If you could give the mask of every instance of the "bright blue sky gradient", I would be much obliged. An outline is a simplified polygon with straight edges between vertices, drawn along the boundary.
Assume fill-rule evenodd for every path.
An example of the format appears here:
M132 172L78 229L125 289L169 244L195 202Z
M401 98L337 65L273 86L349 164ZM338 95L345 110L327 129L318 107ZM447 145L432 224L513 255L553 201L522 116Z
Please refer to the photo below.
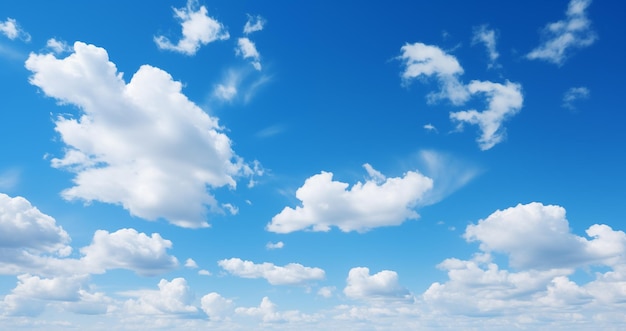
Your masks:
M626 132L624 126L626 6L616 1L397 1L392 4L380 1L180 1L123 4L107 1L29 1L0 3L0 70L2 74L0 186L0 329L51 330L81 329L278 330L515 330L619 330L626 324L626 241L622 206L626 197ZM89 175L103 171L113 171L98 179Z

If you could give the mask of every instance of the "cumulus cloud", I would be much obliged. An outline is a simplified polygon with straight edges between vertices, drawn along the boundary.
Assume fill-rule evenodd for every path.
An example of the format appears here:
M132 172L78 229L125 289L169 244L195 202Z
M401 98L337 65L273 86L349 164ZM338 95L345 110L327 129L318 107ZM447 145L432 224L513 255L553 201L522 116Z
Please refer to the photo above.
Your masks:
M357 267L350 270L346 281L347 285L344 289L344 294L348 297L354 299L409 299L411 296L408 290L400 285L398 281L398 274L394 271L384 270L372 275L369 274L370 270L365 267Z
M233 309L233 301L229 299L224 298L219 294L215 292L211 292L201 298L201 308L212 321L219 321L224 319L228 317L232 313Z
M280 241L276 243L269 242L266 244L266 248L269 250L280 249L284 247L284 243L281 241Z
M228 40L230 36L224 25L212 17L208 16L208 12L205 6L198 7L198 0L188 0L186 8L174 9L174 16L181 22L182 28L182 38L175 44L170 41L166 36L155 36L154 41L160 49L169 50L189 55L194 55L199 49L203 45L219 40Z
M571 109L575 109L574 103L576 100L585 99L589 98L590 94L590 90L585 87L572 87L564 93L562 102L562 106Z
M193 259L189 258L185 261L185 267L189 268L194 269L198 268L198 266L196 262Z
M282 311L277 311L277 305L272 302L268 297L264 297L258 307L239 307L235 309L235 312L240 315L253 317L258 319L265 323L287 322L290 323L315 320L315 317L310 315L304 314L296 310Z
M349 184L333 180L333 174L329 172L322 172L307 179L302 187L296 191L296 196L303 204L295 208L285 207L280 213L273 217L271 221L267 226L268 231L280 233L288 233L301 230L328 231L333 225L345 232L353 231L364 232L376 227L398 225L409 219L417 219L418 215L414 210L424 196L433 187L433 181L416 171L409 171L402 177L387 178L374 170L370 165L364 166L373 178L368 179L364 183L358 182L349 188Z
M565 19L552 23L547 24L542 33L544 42L525 56L529 59L536 59L548 61L558 65L562 65L575 49L585 48L591 45L596 41L597 37L596 33L591 29L591 21L587 18L586 10L591 3L591 0L570 0Z
M70 52L74 49L64 41L55 39L56 38L52 38L47 41L46 46L47 48L51 50L55 53L58 54L66 52Z
M331 286L325 286L327 287L322 287L318 290L317 294L325 298L328 298L332 297L333 293L336 289L335 287Z
M256 48L255 44L247 37L243 37L238 39L237 47L236 50L236 54L240 56L245 59L250 59L251 63L256 70L261 70L260 55Z
M0 253L15 254L15 250L23 250L34 253L53 253L62 256L68 256L72 248L68 245L70 241L70 236L62 227L57 225L55 219L48 215L42 213L35 207L31 205L29 201L22 197L11 197L0 192Z
M228 272L236 276L244 278L263 278L273 285L303 285L311 281L320 280L325 279L325 271L319 268L307 267L297 263L290 263L284 266L277 266L268 262L257 264L251 261L245 261L238 258L231 258L218 261L218 265Z
M474 32L472 42L473 44L482 43L486 48L490 61L488 65L489 69L497 66L497 60L499 56L496 47L496 42L497 34L495 30L489 29L487 25L481 25L481 26L474 28Z
M125 312L130 314L149 315L181 315L197 313L198 308L192 305L193 299L193 295L188 286L185 278L176 278L171 281L165 279L161 279L158 285L159 290L146 290L127 292L121 293L127 296L135 297L137 298L127 300L124 304Z
M266 22L264 18L259 15L255 16L248 15L248 19L244 26L243 31L244 34L246 35L250 34L254 32L263 30L264 26Z
M163 272L168 271L178 266L178 260L174 257L167 254L167 250L172 247L171 241L162 238L158 233L153 233L150 237L144 233L139 233L134 229L122 229L112 233L103 230L99 230L95 232L91 245L79 249L84 256L81 260L94 272L103 272L108 269L127 269L132 270L141 275L148 276L156 275Z
M613 265L626 250L626 234L621 231L616 231L605 225L593 225L586 230L587 234L592 240L574 235L570 231L563 207L534 202L524 205L520 204L504 210L498 210L476 224L468 225L464 235L465 239L471 242L476 241L480 242L480 249L485 252L498 252L507 254L510 259L510 265L516 268L548 269L553 268L570 268L593 264Z
M12 40L19 39L28 42L31 40L30 34L23 30L19 25L15 19L11 18L7 18L4 22L0 21L0 32L8 38Z
M459 76L465 72L455 57L446 53L438 47L417 42L417 43L404 45L401 49L402 53L400 57L405 66L402 76L405 83L417 78L435 76L441 85L441 91L438 93L433 93L429 94L429 100L434 101L444 98L448 98L455 105L462 104L468 99L469 95L463 84L459 80Z
M455 112L450 112L450 119L460 122L458 128L462 129L464 123L478 125L481 131L481 134L477 141L481 150L488 150L504 139L505 135L504 129L501 124L521 110L523 102L523 97L520 84L514 83L508 81L504 84L494 83L487 81L472 81L467 87L470 94L485 94L488 100L488 108L482 111L470 110Z
M207 189L225 186L236 187L235 176L250 175L255 172L232 151L230 139L223 133L217 119L209 115L192 102L181 92L182 84L176 81L165 71L148 65L141 66L127 85L105 50L76 41L73 54L59 60L51 54L31 54L26 62L26 68L33 72L30 82L61 103L78 106L82 114L78 119L60 116L55 121L56 129L66 146L65 157L52 159L52 166L75 172L74 187L62 191L63 197L68 200L81 199L89 202L93 200L121 205L133 215L152 220L163 218L178 226L194 228L209 226L205 218L208 207L220 211L219 206Z

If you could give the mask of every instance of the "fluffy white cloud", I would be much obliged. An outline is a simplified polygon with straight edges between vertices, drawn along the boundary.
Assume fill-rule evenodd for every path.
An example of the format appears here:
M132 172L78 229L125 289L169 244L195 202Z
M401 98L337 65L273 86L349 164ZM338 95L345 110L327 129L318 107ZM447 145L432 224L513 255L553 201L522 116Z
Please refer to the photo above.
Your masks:
M0 259L4 260L3 253L12 254L23 250L34 253L54 253L58 255L65 256L71 252L71 247L68 245L70 241L70 237L64 229L57 225L55 219L47 215L42 213L35 207L31 205L29 201L22 197L17 197L13 198L0 192Z
M215 321L219 321L224 319L232 313L233 307L233 301L225 298L215 292L213 292L206 295L201 298L201 308L208 316L210 320Z
M593 225L586 230L587 234L592 240L577 236L570 232L569 224L565 216L565 209L559 206L549 205L534 202L524 205L520 204L504 210L498 210L476 224L470 224L467 228L464 236L469 242L476 241L480 242L480 249L485 252L500 252L509 255L511 266L518 268L529 268L540 269L577 267L592 264L600 264L611 265L626 252L626 234L621 231L615 231L606 225Z
M293 323L307 321L314 321L316 317L304 314L296 310L284 311L277 311L277 307L268 297L264 297L258 307L248 307L250 308L240 307L236 308L235 311L238 315L254 317L265 323L269 323L284 322Z
M290 263L284 266L277 266L271 263L266 263L256 264L251 261L245 261L238 258L231 258L218 261L218 265L228 272L236 276L244 278L263 278L273 285L303 285L311 281L322 280L325 276L325 271L319 268L308 267L295 263Z
M237 47L235 53L241 56L245 59L249 59L256 70L261 70L260 55L256 48L255 44L251 40L246 37L238 39Z
M172 247L171 241L162 238L158 233L153 233L150 237L144 233L139 233L134 229L122 229L112 233L103 230L99 230L95 232L91 245L79 249L84 256L81 260L92 272L103 272L108 269L115 269L119 268L132 270L141 275L149 276L158 274L175 268L179 263L176 258L167 254L167 249Z
M411 298L409 291L398 283L398 274L394 271L384 270L372 275L369 274L370 270L365 267L357 267L350 270L346 281L347 285L344 289L344 294L348 297L354 299L401 299L405 300Z
M179 40L177 44L173 44L166 36L155 36L154 40L159 48L179 52L188 55L193 55L198 51L201 46L217 40L225 40L230 37L223 24L208 15L208 12L205 6L198 7L198 0L188 0L186 8L174 9L175 17L181 21L183 38Z
M477 141L481 150L488 150L504 139L504 130L501 125L505 120L517 113L521 109L523 102L523 98L521 90L521 85L507 81L504 85L487 81L472 81L467 87L470 94L485 94L488 100L488 108L482 111L470 110L455 112L450 112L450 119L460 122L459 127L461 129L464 123L478 125L481 131L481 134Z
M120 204L134 215L150 220L162 217L179 226L195 228L208 226L205 217L207 206L219 211L219 206L206 189L224 186L236 187L235 176L254 173L231 149L231 141L222 131L217 119L210 116L181 93L182 85L164 71L148 65L141 66L127 85L108 58L107 50L76 41L74 45L74 53L63 59L58 59L51 54L31 54L25 65L33 74L29 81L42 89L45 94L64 103L78 106L82 113L79 119L59 116L55 122L56 130L67 147L64 158L52 159L52 165L76 173L75 186L62 192L64 198Z
M280 249L284 247L284 243L281 241L280 241L276 243L269 242L266 244L266 248L269 250Z
M176 315L183 314L192 314L197 313L198 308L192 305L193 300L193 296L184 278L175 278L170 282L162 278L158 285L159 290L147 290L122 293L128 296L137 297L136 299L129 299L124 304L125 312L129 314L152 315L171 314Z
M252 16L248 15L248 19L244 26L243 31L244 34L247 35L254 32L263 30L264 26L266 22L264 18L258 15L256 16Z
M65 52L70 52L74 49L72 47L68 45L65 41L54 39L56 38L52 38L47 41L46 46L46 47L54 52L54 53L59 54Z
M327 286L319 289L317 293L318 295L323 297L326 298L330 298L333 294L333 293L336 289L335 287L331 286Z
M198 266L196 262L193 259L189 258L185 261L185 267L194 269L198 268Z
M458 78L464 71L455 57L446 53L438 47L417 42L417 43L404 45L401 49L402 53L400 59L404 62L405 68L402 74L402 78L406 83L416 78L435 76L441 85L441 91L436 94L431 93L429 97L432 102L442 98L447 98L454 104L461 104L467 100L469 96L465 88Z
M8 39L14 40L17 38L27 42L30 41L31 37L28 33L21 28L15 19L7 18L7 20L3 22L0 21L0 32L5 35Z
M296 197L302 202L302 206L298 206L294 209L289 207L284 208L278 215L274 216L267 226L268 231L280 233L287 233L300 230L329 231L331 226L335 226L345 232L354 231L363 232L376 227L398 225L409 219L416 219L419 215L413 210L433 185L433 180L415 171L408 171L403 177L385 178L383 183L378 183L384 176L378 172L374 173L373 168L365 166L371 174L375 174L375 178L369 179L364 183L358 182L348 189L349 184L332 180L333 174L329 172L323 172L307 179L302 187L296 191Z
M543 34L545 39L543 43L526 55L528 59L539 59L554 63L561 66L574 49L587 47L594 43L597 38L596 34L591 28L591 21L587 18L586 11L587 7L591 4L591 0L570 0L565 19L547 25L544 29Z
M573 109L575 108L573 104L576 100L589 98L590 94L590 90L585 87L573 87L564 92L562 106L568 108Z
M487 25L482 25L474 29L474 33L472 41L473 44L480 43L484 44L487 50L488 55L490 61L488 67L492 68L498 65L496 62L499 56L496 47L496 37L497 39L496 31L492 29L489 29Z

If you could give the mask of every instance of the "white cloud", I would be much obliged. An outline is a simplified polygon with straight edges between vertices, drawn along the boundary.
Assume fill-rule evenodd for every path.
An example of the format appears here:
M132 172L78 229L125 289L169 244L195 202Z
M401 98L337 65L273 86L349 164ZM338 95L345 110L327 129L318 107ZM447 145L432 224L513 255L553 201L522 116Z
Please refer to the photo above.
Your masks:
M387 178L383 174L372 167L369 163L366 163L362 165L368 174L369 178L379 184L383 183L385 182Z
M327 286L319 289L317 293L318 295L323 297L326 298L330 298L333 294L333 292L337 289L333 286Z
M451 154L434 150L421 150L418 154L420 169L423 169L425 175L433 180L433 188L426 193L422 200L423 205L431 205L440 201L460 189L480 174L480 169L475 165L465 160L458 158Z
M18 279L18 284L12 291L13 294L25 297L45 300L68 301L79 301L79 291L87 279L86 275L67 277L42 278L28 274L24 274L17 277Z
M259 73L259 71L247 67L245 68L231 69L226 72L224 77L221 82L215 85L212 93L213 97L222 102L231 102L237 100L241 100L245 103L248 103L260 88L271 80L271 76L261 75L255 75L252 73Z
M78 106L82 113L79 119L60 116L55 122L56 130L67 147L64 158L52 159L52 165L76 173L75 186L62 192L64 198L120 204L133 215L152 220L162 217L179 226L193 228L209 226L205 218L207 206L219 211L219 206L207 189L225 186L236 187L235 177L253 172L232 150L230 139L222 132L217 120L206 113L181 93L182 84L173 80L167 72L148 65L141 66L127 85L108 58L107 50L79 42L74 45L74 53L63 59L57 59L51 54L31 54L25 66L34 73L29 81L42 89L45 94L64 103Z
M198 0L188 0L186 8L174 9L175 17L181 21L183 38L179 40L177 44L173 44L166 36L155 36L154 40L159 48L179 52L188 55L193 55L198 51L201 46L217 40L225 40L230 37L223 24L208 15L208 12L205 6L198 7Z
M203 270L199 270L198 273L199 275L206 276L211 276L211 272L207 271L209 270L201 269Z
M193 259L189 258L185 261L185 267L193 269L197 269L198 267L197 263L193 260Z
M499 56L496 47L496 37L497 39L496 31L492 29L489 29L487 25L482 25L474 29L474 33L472 41L473 44L480 43L484 44L487 50L490 62L487 67L492 68L497 66L497 60Z
M115 269L119 268L132 270L141 275L149 276L156 275L163 272L168 271L178 266L178 262L176 258L167 254L167 249L172 247L171 241L164 239L157 233L148 236L144 233L139 233L134 229L122 229L112 233L103 230L99 230L95 232L92 243L88 246L79 249L84 256L81 261L85 263L92 272L103 272L108 269Z
M270 301L269 297L264 297L258 307L248 307L250 308L240 307L236 308L235 312L240 315L254 317L265 323L270 323L283 322L292 323L315 320L314 316L303 314L297 310L283 311L277 311L277 305Z
M569 268L597 264L613 265L626 251L626 234L621 231L615 231L606 225L593 225L586 230L587 234L592 240L577 236L570 232L569 224L565 216L565 209L559 206L536 203L523 204L503 210L498 210L476 224L471 224L467 227L464 237L471 242L476 241L480 242L480 249L485 252L498 252L507 254L510 259L510 265L516 268L546 269L551 268Z
M576 100L589 98L590 94L590 90L585 87L573 87L564 92L562 106L571 109L575 108L573 104Z
M217 98L221 100L228 101L232 100L237 94L237 89L235 85L229 85L219 84L215 87L214 94Z
M364 183L358 182L348 189L349 184L333 180L333 174L329 172L322 172L307 179L302 187L296 191L296 196L303 204L295 208L285 207L280 213L273 217L271 221L267 226L268 231L280 233L288 233L300 230L329 231L331 226L335 226L345 232L353 231L364 232L375 227L398 225L409 219L417 219L418 215L414 210L424 196L433 186L432 180L415 171L409 171L402 177L386 178L383 183L378 183L376 179L368 180Z
M515 114L521 109L523 102L523 97L521 89L521 85L507 81L504 85L487 81L472 81L467 87L470 94L485 94L488 100L488 107L485 111L469 110L450 113L450 119L460 122L459 129L462 128L464 123L478 125L481 131L481 134L477 141L481 150L487 150L503 140L505 135L504 128L502 128L502 123Z
M441 91L435 94L433 93L429 94L430 101L435 101L439 99L446 98L456 105L461 104L467 100L469 95L466 89L460 81L458 77L464 72L463 69L455 57L446 53L438 47L417 42L413 44L406 44L401 48L402 54L399 58L404 62L405 68L401 76L406 84L415 78L435 76L438 80L441 86Z
M70 52L74 49L72 47L68 45L65 41L54 39L56 38L52 38L47 41L46 46L48 48L54 52L54 53L58 54L66 52Z
M570 0L565 19L549 24L544 28L543 34L544 42L525 56L529 59L538 59L548 61L561 66L574 49L587 47L594 43L597 38L596 34L591 28L591 21L587 18L586 11L587 7L591 4L591 0Z
M137 297L134 299L129 299L124 304L125 314L154 315L170 314L175 315L184 314L193 314L197 312L198 308L192 305L193 300L193 296L184 278L176 278L168 281L162 278L158 285L159 290L146 290L121 293L127 296Z
M246 37L238 39L237 47L236 50L236 54L241 56L245 59L250 59L253 66L256 70L261 70L260 55L256 48L255 44L251 40Z
M412 298L409 291L398 283L398 274L394 271L384 270L372 275L369 274L370 270L365 267L357 267L350 270L346 281L347 285L344 289L344 294L348 297L354 299L400 299L404 300Z
M12 40L18 39L28 42L31 40L31 36L25 31L20 27L16 20L11 18L7 18L7 20L3 22L0 21L0 32L8 38Z
M223 209L224 209L230 213L232 215L236 215L240 212L239 211L238 207L235 206L229 203L226 203L222 204Z
M206 295L201 298L201 307L203 311L207 314L210 320L215 321L219 321L224 319L232 313L233 309L233 300L223 298L221 295L215 292L213 292Z
M266 248L269 250L280 249L284 247L284 243L281 241L280 241L276 243L269 242L266 244Z
M55 219L47 215L42 213L27 200L22 197L17 197L13 198L0 192L0 257L5 254L18 255L17 251L23 250L34 253L53 253L62 256L68 256L72 248L68 245L70 241L70 237L66 231L61 227L57 225Z
M429 123L428 123L423 126L423 128L427 131L429 131L437 133L438 131L436 127L433 124Z
M260 16L259 15L255 16L248 15L248 19L243 29L243 34L247 35L254 32L263 30L264 26L266 22L265 19Z
M218 261L218 265L228 272L236 276L244 278L263 278L273 285L303 285L311 281L320 280L324 279L325 275L324 269L308 267L295 263L290 263L284 266L277 266L271 263L256 264L251 261L245 261L238 258L231 258Z

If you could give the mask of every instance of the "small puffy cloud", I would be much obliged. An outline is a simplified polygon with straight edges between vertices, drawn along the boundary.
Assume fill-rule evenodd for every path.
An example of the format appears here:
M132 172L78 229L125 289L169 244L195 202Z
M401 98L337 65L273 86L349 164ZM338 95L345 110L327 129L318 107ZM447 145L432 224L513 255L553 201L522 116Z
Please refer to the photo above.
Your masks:
M22 197L11 197L0 192L0 256L5 253L13 255L19 255L15 252L24 250L28 252L37 253L56 253L57 255L66 256L71 252L71 247L68 245L70 241L70 236L61 226L57 226L55 219L41 212L35 207L31 205L29 201Z
M12 40L19 39L24 40L22 41L28 42L31 40L31 36L25 31L20 27L16 20L11 18L7 18L5 22L0 21L0 32L8 38Z
M237 215L239 212L239 208L229 203L224 203L223 205L222 203L222 208L229 212L232 215Z
M259 15L255 16L248 15L248 19L243 29L243 33L246 35L257 31L261 31L263 29L266 22L264 18L260 16Z
M385 178L382 174L376 174L370 166L370 177L373 173L376 178L368 179L364 183L358 182L349 189L349 184L333 180L333 174L329 172L322 172L307 179L302 187L296 191L296 196L303 204L295 208L285 207L280 213L273 217L271 221L267 226L268 231L279 233L288 233L301 230L328 231L333 225L345 232L354 231L363 232L377 227L398 225L409 219L417 219L418 215L414 210L424 196L433 186L432 180L416 171L409 171L402 177ZM384 178L383 182L378 182Z
M210 116L182 93L182 83L175 81L166 71L147 65L141 66L127 85L108 56L106 50L76 41L73 54L59 60L53 54L31 54L26 62L26 68L33 72L30 82L61 103L78 106L82 114L77 118L60 116L55 120L56 129L66 147L64 157L52 159L52 166L75 173L74 186L61 192L66 200L80 199L88 202L93 200L121 205L133 215L152 220L163 218L176 225L190 228L207 227L206 215L207 207L220 212L219 206L207 189L225 186L236 187L235 177L254 172L231 150L231 141L222 131L217 119Z
M597 264L613 265L622 258L626 251L626 234L621 231L616 231L605 225L594 225L590 227L586 231L591 240L571 234L564 207L533 202L525 205L520 204L504 210L498 210L476 224L470 224L466 229L464 236L470 243L476 241L480 243L480 249L485 252L498 252L508 254L510 261L510 265L517 268L547 269L552 268L569 268Z
M196 262L193 259L189 258L185 261L185 265L184 266L188 268L194 269L198 268L198 266Z
M206 295L201 298L201 309L204 311L211 321L219 321L224 319L232 314L233 308L233 301L225 298L215 292L213 292Z
M435 94L431 93L429 96L429 101L435 101L439 99L446 98L456 105L461 104L467 100L469 96L468 92L458 78L464 71L455 57L446 53L438 47L417 42L413 44L406 44L401 48L402 54L399 58L403 61L405 68L402 74L403 81L407 83L416 78L435 76L441 85L441 91Z
M331 286L327 286L319 289L317 293L318 295L323 297L326 298L330 298L333 294L336 289L335 287Z
M199 275L206 276L211 276L211 272L207 271L209 270L201 269L203 270L199 270L198 273Z
M464 123L478 125L481 131L481 134L477 141L481 150L488 150L504 139L505 133L501 123L517 113L522 108L523 98L521 85L507 81L504 85L487 81L473 81L466 87L471 95L482 94L486 95L488 102L488 108L482 111L470 110L455 112L450 112L450 118L459 122L459 129L462 128Z
M344 289L344 294L348 297L354 299L409 299L411 296L408 290L400 285L398 281L398 274L394 271L384 270L372 275L369 274L370 270L365 267L357 267L350 270L346 281L347 285Z
M214 94L218 99L225 101L229 101L233 99L237 94L237 89L235 85L231 85L219 84L215 87Z
M236 50L236 54L240 56L245 59L250 59L251 63L256 70L261 70L260 55L256 48L255 44L251 40L246 37L238 38L238 41Z
M47 41L46 46L47 48L51 50L55 53L58 54L66 52L70 52L74 49L64 41L55 39L56 38L52 38Z
M141 275L148 276L155 275L172 269L178 266L178 262L176 258L167 254L167 250L172 247L171 241L162 238L158 233L153 233L150 237L144 233L139 233L134 229L122 229L112 233L102 230L96 231L91 244L80 249L81 253L85 255L81 260L94 272L103 272L108 269L127 269L132 270Z
M307 321L314 321L316 317L304 314L296 310L284 311L277 311L277 305L272 302L268 297L264 297L258 307L239 307L235 309L235 313L239 315L253 317L258 319L265 323L273 323L282 322L293 323Z
M266 245L266 249L270 250L279 249L283 248L284 247L284 243L281 241L280 241L276 243L268 242Z
M28 274L24 274L19 276L18 277L18 283L15 289L12 290L12 293L19 296L46 300L69 301L79 301L79 291L86 280L87 276L56 277L54 278L42 278Z
M590 94L590 90L585 87L572 87L565 92L563 96L562 106L571 109L575 108L573 103L577 100L589 98Z
M433 124L429 123L428 123L423 126L423 127L426 131L433 132L437 133L438 131L436 127Z
M489 29L487 25L481 25L481 26L474 28L474 33L472 41L473 44L481 43L485 45L490 61L488 67L491 68L497 66L497 60L499 56L496 47L496 41L497 35L495 30Z
M573 50L587 47L593 44L597 38L596 34L591 28L591 21L587 18L586 11L587 7L591 4L591 0L570 0L565 19L553 23L549 23L543 30L544 42L525 56L529 59L538 59L547 61L558 65L562 65Z
M188 0L186 8L174 9L175 17L181 21L183 38L179 40L177 44L172 43L166 36L155 36L154 41L160 49L169 50L189 55L193 55L198 51L201 46L217 40L225 40L230 37L223 24L208 15L208 12L205 6L198 7L198 0Z
M193 295L188 286L185 278L176 278L171 281L162 278L158 285L159 290L145 290L121 293L127 296L135 297L137 298L127 300L124 304L125 312L130 314L147 315L181 315L197 313L198 308L192 305L193 301Z
M251 261L245 261L238 258L231 258L218 261L218 265L228 272L236 276L244 278L263 278L273 285L303 285L311 281L320 280L324 279L325 275L325 271L319 268L307 267L297 263L290 263L284 266L277 266L271 263L266 263L256 264Z

